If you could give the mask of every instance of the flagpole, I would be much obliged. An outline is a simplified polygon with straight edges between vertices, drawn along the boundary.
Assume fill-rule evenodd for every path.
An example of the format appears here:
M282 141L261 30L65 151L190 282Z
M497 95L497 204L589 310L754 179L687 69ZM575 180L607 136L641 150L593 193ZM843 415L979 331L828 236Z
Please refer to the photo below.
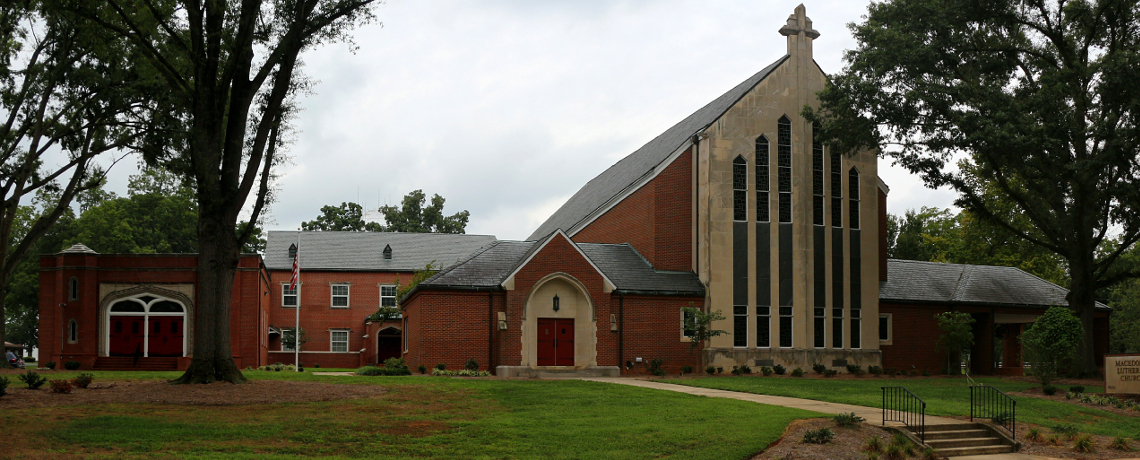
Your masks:
M299 349L301 345L300 340L299 314L301 307L301 294L300 265L301 235L301 230L299 227L297 238L296 268L297 274L296 296L297 300L296 304L295 313L294 344L295 357L294 362L296 372L300 372L301 364L299 361Z

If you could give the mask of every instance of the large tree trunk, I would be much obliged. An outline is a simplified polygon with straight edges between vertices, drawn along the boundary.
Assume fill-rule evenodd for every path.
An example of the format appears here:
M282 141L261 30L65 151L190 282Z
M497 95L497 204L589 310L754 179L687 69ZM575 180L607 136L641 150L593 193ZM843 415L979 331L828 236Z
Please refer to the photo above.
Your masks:
M232 225L226 225L204 213L200 215L198 234L199 240L197 302L195 306L195 330L192 361L186 372L171 383L210 383L216 381L226 381L232 383L243 383L247 381L234 362L231 349L230 311L233 283L239 257L239 249Z
M1096 359L1093 316L1096 300L1091 275L1085 264L1076 265L1070 259L1070 270L1072 277L1070 291L1067 297L1070 308L1079 318L1083 327L1082 343L1074 362L1072 372L1083 377L1096 376L1100 375Z
M6 348L2 345L6 340L6 327L5 300L8 281L8 277L0 273L3 278L0 281L0 348L4 348L0 352L5 358L0 360L0 369L8 369L13 368L9 364L6 358Z

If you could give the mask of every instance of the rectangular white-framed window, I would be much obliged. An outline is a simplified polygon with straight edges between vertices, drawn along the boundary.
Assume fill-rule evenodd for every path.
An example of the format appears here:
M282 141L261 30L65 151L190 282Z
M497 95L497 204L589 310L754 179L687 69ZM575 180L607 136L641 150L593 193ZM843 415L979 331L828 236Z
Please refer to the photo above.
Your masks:
M287 337L291 338L294 332L294 328L281 328L281 351L286 352L290 352L295 351L293 347L286 346Z
M330 285L331 291L331 306L334 308L349 308L349 285L345 284L335 284Z
M295 308L298 304L298 298L299 285L290 289L290 283L282 283L281 286L282 298L281 305L285 308Z
M395 285L384 285L380 287L380 307L396 307L397 305L396 301L397 289Z
M878 330L879 340L881 345L893 345L892 326L892 314L880 314L879 319L879 332Z
M349 330L330 330L330 352L348 352L348 344Z
M693 313L688 310L681 310L681 341L687 342L692 340L692 339L696 334L696 329L691 329L693 318Z

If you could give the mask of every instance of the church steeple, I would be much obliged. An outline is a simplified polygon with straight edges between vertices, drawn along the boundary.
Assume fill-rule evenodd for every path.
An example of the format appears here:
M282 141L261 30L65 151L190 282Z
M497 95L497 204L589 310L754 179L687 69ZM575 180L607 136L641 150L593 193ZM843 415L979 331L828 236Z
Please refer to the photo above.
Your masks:
M820 36L819 32L812 28L812 21L806 15L806 9L804 5L800 4L789 17L786 24L778 32L787 37L788 54L794 58L806 58L809 62L812 58L812 40Z

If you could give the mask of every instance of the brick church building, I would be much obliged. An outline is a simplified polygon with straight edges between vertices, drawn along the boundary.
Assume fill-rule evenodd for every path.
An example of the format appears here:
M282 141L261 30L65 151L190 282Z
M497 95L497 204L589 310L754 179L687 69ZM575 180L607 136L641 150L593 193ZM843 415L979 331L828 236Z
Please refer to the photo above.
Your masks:
M298 293L287 285L298 232L269 232L265 258L244 257L234 293L234 349L241 366L293 361L292 351L281 348L280 332L292 326L297 305L301 306L302 364L349 368L401 355L412 365L460 367L470 358L503 377L570 372L595 375L642 373L657 358L669 373L700 362L700 352L716 367L778 365L790 367L872 365L936 373L945 368L946 353L936 349L936 313L961 310L974 316L976 344L970 354L973 373L1021 373L1017 335L1051 305L1065 305L1065 289L1015 268L887 260L886 255L886 185L878 177L875 150L842 157L812 138L812 126L799 113L804 105L814 106L827 78L812 58L813 41L820 36L800 5L781 29L788 53L687 117L588 182L523 242L476 235L303 232L300 236L302 284ZM142 351L144 358L165 359L179 351L169 341L184 340L178 362L188 362L189 339L171 332L193 320L193 280L193 256L139 256L64 252L41 259L41 355L44 360L78 360L127 367L120 358ZM682 308L692 306L725 315L714 327L728 332L695 351L683 326ZM397 300L395 288L432 260L444 268ZM1101 305L1096 318L1098 356L1107 351L1108 309ZM398 302L403 315L399 320L381 323L368 320L378 307ZM70 300L70 280L78 284L80 301Z

